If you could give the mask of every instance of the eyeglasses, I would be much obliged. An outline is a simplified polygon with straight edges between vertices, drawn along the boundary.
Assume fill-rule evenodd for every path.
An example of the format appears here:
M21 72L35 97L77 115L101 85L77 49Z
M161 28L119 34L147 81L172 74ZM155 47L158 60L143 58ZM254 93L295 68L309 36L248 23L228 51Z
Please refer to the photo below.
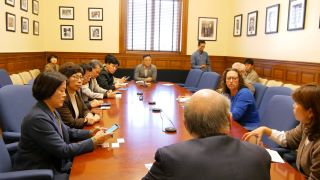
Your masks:
M227 77L226 79L227 81L234 80L238 80L240 78L238 77Z
M77 80L82 80L83 78L83 76L73 75L71 77Z

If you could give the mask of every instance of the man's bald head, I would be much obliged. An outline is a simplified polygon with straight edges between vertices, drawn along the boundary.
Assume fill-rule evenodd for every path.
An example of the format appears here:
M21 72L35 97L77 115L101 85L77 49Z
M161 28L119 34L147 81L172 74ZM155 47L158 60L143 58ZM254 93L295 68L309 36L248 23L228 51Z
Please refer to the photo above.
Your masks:
M212 90L205 89L199 91L192 95L191 99L186 103L185 111L184 114L186 127L190 134L195 135L201 138L223 133L229 128L230 104L228 98Z

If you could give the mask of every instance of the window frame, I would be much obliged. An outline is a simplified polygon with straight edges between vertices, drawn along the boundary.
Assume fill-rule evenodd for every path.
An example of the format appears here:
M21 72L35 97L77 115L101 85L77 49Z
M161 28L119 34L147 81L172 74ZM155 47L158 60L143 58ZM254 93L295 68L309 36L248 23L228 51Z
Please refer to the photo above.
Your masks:
M135 51L128 50L126 49L127 37L127 11L128 9L127 4L128 0L120 0L120 20L119 27L120 31L119 40L119 52L125 54L146 54L144 53L153 54L167 54L182 55L186 55L187 41L187 35L188 15L188 0L181 0L182 5L182 9L181 30L180 41L181 47L180 52L162 51L145 51L143 50L139 51L135 50Z

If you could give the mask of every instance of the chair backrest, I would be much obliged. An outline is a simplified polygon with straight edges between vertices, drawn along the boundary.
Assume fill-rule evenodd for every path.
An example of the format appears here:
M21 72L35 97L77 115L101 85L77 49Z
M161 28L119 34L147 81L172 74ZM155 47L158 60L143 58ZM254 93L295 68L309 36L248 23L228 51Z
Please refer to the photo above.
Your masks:
M270 87L275 86L282 86L283 84L283 82L274 80L269 80L266 84L266 86Z
M266 90L268 87L260 83L254 83L253 85L255 89L255 93L254 95L256 103L257 110L258 109L259 109L261 102Z
M199 81L199 83L197 87L197 89L211 89L215 90L217 87L220 79L220 75L218 73L214 72L204 72L201 77Z
M5 86L8 85L12 84L12 82L9 75L5 69L0 69L0 88Z
M23 119L35 104L37 100L33 97L32 92L32 86L24 85L8 85L0 89L0 118L3 132L20 132L21 130L20 131L21 124Z
M38 69L33 69L29 71L33 79L34 79L40 74L40 70Z
M276 86L274 87L268 87L265 92L263 96L258 110L259 112L259 116L262 117L265 109L269 102L271 98L275 95L284 95L291 96L292 90L289 88L280 86Z
M13 85L23 85L23 82L21 78L18 74L11 74L10 77L12 81Z
M203 71L199 69L191 69L189 72L185 82L185 85L183 86L188 87L197 87L198 84L201 77L203 73Z
M284 84L283 87L287 87L293 90L293 91L300 87L300 85L288 84Z
M0 157L1 161L0 166L0 172L7 172L11 171L12 168L12 164L9 153L1 136L0 138Z
M274 95L270 100L261 119L261 125L269 127L273 129L276 129L280 131L286 131L292 129L298 125L299 123L295 118L293 112L293 104L294 102L291 96L283 95ZM263 141L267 146L271 148L280 147L279 145L265 137L263 137Z
M263 78L259 77L259 83L264 84L262 85L266 85L266 84L268 81L268 79Z
M24 84L28 84L28 83L32 78L31 74L29 73L31 72L23 72L19 73L19 74Z

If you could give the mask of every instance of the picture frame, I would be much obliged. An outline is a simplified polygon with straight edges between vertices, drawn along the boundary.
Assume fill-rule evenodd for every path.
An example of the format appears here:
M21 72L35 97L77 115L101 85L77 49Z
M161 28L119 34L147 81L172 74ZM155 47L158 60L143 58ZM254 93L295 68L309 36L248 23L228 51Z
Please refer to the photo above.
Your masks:
M198 20L198 40L212 41L216 41L217 39L217 32L218 18L210 17L199 17Z
M27 33L29 33L29 19L25 17L21 17L21 33L29 34Z
M28 10L28 0L20 0L20 9L27 12Z
M62 25L60 26L61 40L73 40L74 38L74 30L73 25Z
M70 20L74 20L74 7L60 6L59 7L59 19Z
M6 12L6 30L8 31L15 32L16 30L16 16L13 14Z
M89 26L89 39L92 40L102 40L102 32L103 34L102 30L102 26Z
M88 8L88 20L93 21L103 21L103 8Z
M247 19L247 36L256 36L257 34L257 27L258 15L258 11L253 11L249 13L248 12Z
M40 29L39 25L39 22L37 21L33 21L33 35L37 35L38 37L39 33L39 27Z
M280 4L277 4L270 6L266 8L265 28L265 34L279 33L278 32L279 20L279 16Z
M36 0L32 0L32 12L33 14L38 15L39 13L39 2Z
M305 23L306 5L306 0L289 0L289 6L288 17L287 30L289 31L300 30L304 29Z
M240 14L235 16L234 17L234 22L233 35L234 37L238 37L241 36L242 30L242 14Z
M5 4L13 7L15 6L15 0L5 0Z

